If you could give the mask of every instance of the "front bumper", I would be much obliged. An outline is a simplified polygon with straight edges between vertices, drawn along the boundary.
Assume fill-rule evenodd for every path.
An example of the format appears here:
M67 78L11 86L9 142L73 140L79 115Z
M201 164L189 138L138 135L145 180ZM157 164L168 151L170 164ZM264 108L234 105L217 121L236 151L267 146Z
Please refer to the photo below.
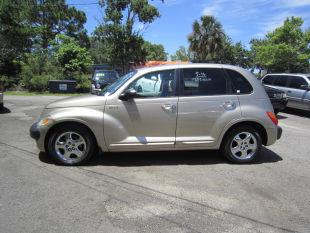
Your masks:
M29 131L30 133L30 137L36 140L37 147L38 147L40 151L45 151L45 137L49 128L44 126L39 126L38 123L38 121L31 126Z
M30 134L31 138L36 139L34 140L39 140L40 136L40 131L38 127L38 123L37 122L33 124L30 129Z
M281 138L282 134L282 128L279 126L277 126L277 140L279 140Z

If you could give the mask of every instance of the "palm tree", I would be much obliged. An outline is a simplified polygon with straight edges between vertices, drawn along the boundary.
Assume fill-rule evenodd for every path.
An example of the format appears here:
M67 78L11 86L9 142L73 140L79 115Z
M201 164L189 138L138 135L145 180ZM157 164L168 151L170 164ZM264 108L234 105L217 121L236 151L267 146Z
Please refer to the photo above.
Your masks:
M223 47L225 35L223 31L222 26L213 16L202 16L199 23L196 19L193 25L193 32L189 35L188 39L190 44L190 49L194 55L194 60L198 62L214 61L214 59L219 52L220 52Z

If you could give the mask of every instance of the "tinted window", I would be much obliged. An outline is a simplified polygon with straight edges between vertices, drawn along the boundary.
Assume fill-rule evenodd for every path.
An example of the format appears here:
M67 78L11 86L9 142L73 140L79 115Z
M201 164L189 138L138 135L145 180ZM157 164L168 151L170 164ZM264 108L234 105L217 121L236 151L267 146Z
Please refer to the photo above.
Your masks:
M183 72L183 82L182 80L183 94L185 96L209 95L222 95L227 93L227 87L225 75L222 69L210 68L194 68L190 69L184 69Z
M303 85L307 85L307 83L302 77L294 76L290 76L289 87L292 88L300 89L300 86Z
M136 80L132 83L131 83L127 89L134 89L136 90L138 95L142 97L164 97L175 96L175 79L174 70L163 70L165 71L160 71L146 74Z
M265 77L262 81L262 83L268 85L272 85L273 84L275 80L275 76L269 75L265 76Z
M242 76L239 72L232 70L226 70L231 79L233 92L239 94L247 94L252 92L253 90L252 86L250 84L243 75Z
M279 76L274 76L276 77L275 81L273 85L277 86L286 87L287 85L287 81L289 76L283 75L284 76L277 75Z

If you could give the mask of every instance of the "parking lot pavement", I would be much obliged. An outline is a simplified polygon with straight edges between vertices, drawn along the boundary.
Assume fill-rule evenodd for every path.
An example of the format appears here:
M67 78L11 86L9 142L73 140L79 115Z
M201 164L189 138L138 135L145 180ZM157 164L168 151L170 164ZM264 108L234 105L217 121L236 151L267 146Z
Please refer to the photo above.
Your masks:
M282 139L272 146L263 149L262 154L255 163L247 165L234 165L229 163L215 151L209 152L203 151L128 153L112 153L94 157L87 166L73 167L56 166L47 156L36 149L34 141L28 136L29 127L38 116L46 103L64 97L6 96L5 101L6 108L0 116L0 232L115 232L310 232L310 149L309 145L310 133L310 117L302 113L289 111L279 114L280 124L284 129Z

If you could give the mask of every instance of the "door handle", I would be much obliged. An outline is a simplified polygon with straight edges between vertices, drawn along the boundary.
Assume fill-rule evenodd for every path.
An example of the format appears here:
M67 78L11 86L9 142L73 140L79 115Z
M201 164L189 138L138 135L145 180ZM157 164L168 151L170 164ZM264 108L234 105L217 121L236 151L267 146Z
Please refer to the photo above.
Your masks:
M228 102L224 102L222 105L222 107L226 110L232 110L236 108L236 103L231 101L226 101Z
M291 93L293 92L288 90L287 93Z
M164 104L161 106L163 110L168 111L175 112L176 110L176 105L168 104Z

